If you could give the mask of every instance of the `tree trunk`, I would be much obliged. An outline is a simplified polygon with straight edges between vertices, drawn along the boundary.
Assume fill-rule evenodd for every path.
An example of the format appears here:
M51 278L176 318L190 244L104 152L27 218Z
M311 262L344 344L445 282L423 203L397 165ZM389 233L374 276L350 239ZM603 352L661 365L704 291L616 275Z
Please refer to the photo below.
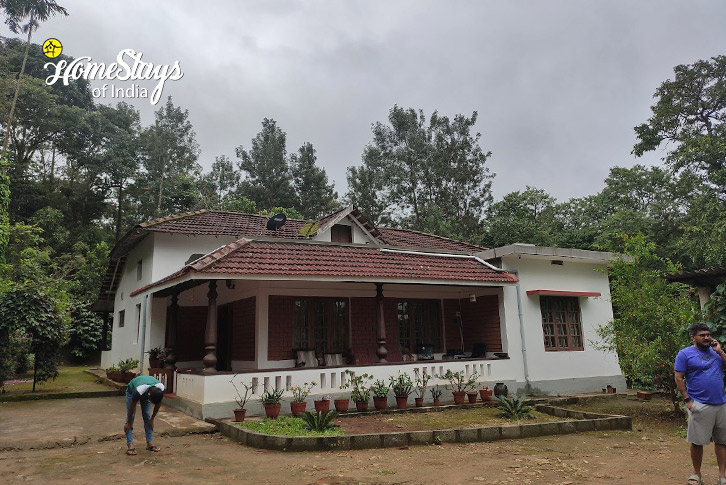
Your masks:
M20 72L16 80L16 86L7 121L6 126L6 131L3 145L2 156L6 157L7 156L10 134L12 127L12 123L16 104L19 93L21 80L25 68L32 36L32 28L29 28L27 41ZM31 26L35 16L31 14L30 21ZM3 166L3 174L7 174L7 169Z
M121 227L122 211L123 191L122 193L123 187L123 182L121 182L118 187L118 202L116 222L115 235L115 240L117 243L120 238Z

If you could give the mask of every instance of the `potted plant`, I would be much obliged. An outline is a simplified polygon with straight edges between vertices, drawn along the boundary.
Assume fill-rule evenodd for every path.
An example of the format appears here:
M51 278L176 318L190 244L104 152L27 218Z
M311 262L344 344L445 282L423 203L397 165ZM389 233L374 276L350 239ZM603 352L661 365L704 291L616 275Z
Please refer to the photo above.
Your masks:
M320 398L315 400L314 403L315 409L320 412L326 412L329 410L330 400L330 396L328 395L322 395Z
M370 389L373 395L374 406L378 410L384 410L387 406L387 401L388 397L389 387L383 380L377 379L372 385Z
M350 398L347 398L339 397L334 399L334 404L336 412L340 413L344 413L348 411L349 406Z
M347 382L341 387L345 389L351 388L351 399L355 402L357 410L362 412L368 409L371 391L368 382L374 378L370 375L365 373L356 376L353 371L346 369L345 373L349 376Z
M414 398L416 407L422 407L424 399L428 381L433 377L425 372L422 373L417 369L414 370L415 376L415 387L416 397Z
M256 384L247 384L241 381L241 384L245 390L243 395L233 381L237 377L236 373L230 381L236 392L237 396L235 400L239 408L233 410L236 422L240 422L244 421L246 414L246 410L245 406L251 395L255 393L256 389Z
M467 379L464 371L452 372L449 368L443 376L443 379L448 380L451 388L455 404L464 404L464 397L468 389L474 389L476 385L476 380L478 376L478 372L473 372Z
M284 390L282 389L274 389L266 388L261 397L261 401L264 405L265 411L267 417L273 419L277 418L280 412L281 404L281 400Z
M440 389L438 384L436 384L433 388L429 389L433 400L433 405L435 406L439 406L440 404L440 397L442 393L442 390Z
M485 386L479 390L479 393L482 401L486 402L491 400L493 392L493 390L489 388L487 387L489 386Z
M121 383L128 384L136 375L136 373L132 371L138 368L139 360L129 358L129 359L119 361L116 365L109 367L106 371L107 378L113 381Z
M155 347L146 352L149 356L149 368L163 368L163 361L165 354L161 347Z
M466 392L467 397L470 404L475 404L477 400L478 394L479 393L475 390L470 390Z
M290 389L293 395L292 401L290 403L291 413L294 417L304 412L306 407L306 403L305 400L316 383L314 380L309 383L305 383L301 386L292 386Z
M393 391L396 398L398 409L406 409L408 397L413 392L413 383L410 376L406 373L400 373L400 371L396 377L390 375L390 387Z

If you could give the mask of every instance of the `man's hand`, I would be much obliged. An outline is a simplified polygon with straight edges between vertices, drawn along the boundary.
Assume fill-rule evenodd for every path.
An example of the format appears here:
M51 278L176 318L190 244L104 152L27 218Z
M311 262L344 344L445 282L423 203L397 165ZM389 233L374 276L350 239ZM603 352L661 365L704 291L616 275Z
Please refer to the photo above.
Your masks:
M721 344L716 340L712 338L711 340L711 344L714 351L718 353L720 353L722 350Z
M127 423L127 424L124 425L124 433L126 433L131 430L133 429L133 427L132 425Z
M690 411L692 407L694 402L693 400L690 400L685 404L688 410Z

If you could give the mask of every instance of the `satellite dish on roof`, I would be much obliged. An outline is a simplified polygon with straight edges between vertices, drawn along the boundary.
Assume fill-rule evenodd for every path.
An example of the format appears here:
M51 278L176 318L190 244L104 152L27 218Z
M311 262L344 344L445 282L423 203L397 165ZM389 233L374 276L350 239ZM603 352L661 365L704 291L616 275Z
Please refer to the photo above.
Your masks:
M286 215L283 213L276 214L267 221L266 228L269 230L275 230L275 231L284 225L286 221Z

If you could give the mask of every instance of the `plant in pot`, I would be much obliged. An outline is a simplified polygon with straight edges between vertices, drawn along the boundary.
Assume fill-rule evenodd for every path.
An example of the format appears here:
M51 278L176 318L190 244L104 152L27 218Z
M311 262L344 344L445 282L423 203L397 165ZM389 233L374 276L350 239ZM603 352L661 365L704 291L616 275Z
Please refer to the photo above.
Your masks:
M413 391L413 382L408 374L399 372L397 376L390 376L390 387L393 391L396 398L398 409L406 409L408 397Z
M337 397L333 399L334 403L335 409L337 413L343 413L347 412L349 407L350 397Z
M113 381L126 384L137 375L134 371L138 368L139 360L129 358L129 359L119 361L117 364L112 366L107 369L106 374L109 379Z
M489 386L485 386L479 390L479 393L482 400L483 401L488 402L486 401L491 401L493 393L493 390L488 387Z
M246 414L245 406L251 395L255 393L257 386L255 383L247 384L241 381L240 384L245 390L243 395L233 380L238 376L235 374L230 381L236 392L237 396L235 400L239 408L233 410L236 422L240 422L244 421Z
M476 385L476 381L478 377L478 373L474 372L467 378L463 370L457 372L453 372L449 368L442 377L446 380L448 380L454 399L455 404L463 404L466 395L466 391L470 389L475 389Z
M432 397L434 406L439 406L440 404L440 399L442 392L442 390L440 389L438 384L437 384L429 390Z
M414 369L415 377L414 376L415 386L415 391L416 395L415 400L415 405L420 408L423 404L424 399L428 381L433 377L424 371L422 374L418 369Z
M260 398L265 410L266 416L269 418L274 419L279 416L281 405L281 400L284 390L282 389L274 389L266 388Z
M373 396L374 405L377 410L384 410L387 406L389 387L383 380L377 379L372 385L370 389Z
M165 356L164 350L160 347L155 347L146 352L149 356L149 368L163 368L163 360Z
M306 404L305 400L317 382L311 381L309 384L307 382L300 386L292 386L290 389L293 395L292 401L290 403L291 412L293 416L296 416L304 412L305 412Z
M371 393L368 383L374 378L371 375L364 373L357 376L352 370L346 369L345 373L348 377L347 381L340 387L347 389L351 389L351 399L355 402L357 411L367 411Z
M315 400L314 403L315 409L320 412L328 412L330 405L330 399L331 401L330 395L323 395L319 397L321 398Z

